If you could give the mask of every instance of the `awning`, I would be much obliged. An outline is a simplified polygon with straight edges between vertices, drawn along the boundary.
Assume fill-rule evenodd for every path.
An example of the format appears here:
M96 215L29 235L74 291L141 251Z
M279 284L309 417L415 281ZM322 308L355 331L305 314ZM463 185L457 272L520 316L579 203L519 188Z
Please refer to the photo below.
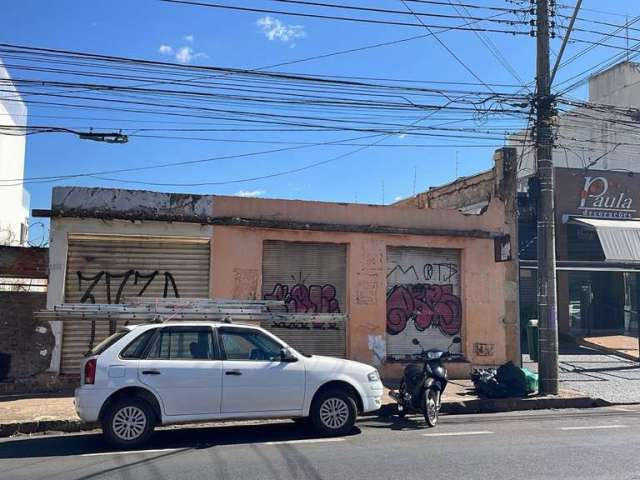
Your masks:
M570 220L574 223L582 224L595 229L597 233L607 262L640 262L640 220L624 220L602 219L579 217L574 217Z

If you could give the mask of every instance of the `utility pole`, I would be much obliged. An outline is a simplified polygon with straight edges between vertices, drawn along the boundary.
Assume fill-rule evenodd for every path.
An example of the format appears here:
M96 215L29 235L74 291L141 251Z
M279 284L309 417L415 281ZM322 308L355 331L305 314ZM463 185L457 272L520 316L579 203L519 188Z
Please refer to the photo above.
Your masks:
M549 17L549 0L536 0L537 52L537 90L535 102L537 115L536 122L536 158L538 186L537 211L538 303L539 331L539 394L558 394L558 334L555 259L555 226L553 153L551 125L553 102L551 95L551 82L549 44L550 40Z

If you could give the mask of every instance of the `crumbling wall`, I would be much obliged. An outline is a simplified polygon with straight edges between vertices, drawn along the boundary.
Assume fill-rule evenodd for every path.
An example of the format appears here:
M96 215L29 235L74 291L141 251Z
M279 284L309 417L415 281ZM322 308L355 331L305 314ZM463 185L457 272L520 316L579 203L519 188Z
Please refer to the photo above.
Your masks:
M46 308L46 293L38 292L4 292L0 293L0 382L13 382L34 377L44 372L49 368L52 350L55 342L48 322L42 322L34 318L33 312Z
M431 190L426 193L429 195L428 204L428 208L442 208L457 209L490 201L494 193L495 175L493 170L490 172L481 174L474 177L460 179L451 185L436 189Z
M405 207L437 209L462 209L469 206L482 205L486 206L493 196L495 191L495 182L496 176L495 169L470 177L463 177L443 186L435 187L409 198L400 201L394 204L394 206L401 207Z
M0 246L0 276L7 278L23 278L48 279L48 248L26 247Z
M168 193L137 190L71 187L55 187L52 193L52 211L54 215L91 218L102 215L106 218L114 218L135 220L146 219L205 223L210 219L214 196L206 195Z

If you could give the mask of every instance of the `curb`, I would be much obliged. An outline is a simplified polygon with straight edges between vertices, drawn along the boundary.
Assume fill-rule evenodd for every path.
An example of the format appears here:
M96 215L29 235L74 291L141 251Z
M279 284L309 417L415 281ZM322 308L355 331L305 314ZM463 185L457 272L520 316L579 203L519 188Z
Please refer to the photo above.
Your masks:
M601 399L586 397L558 398L550 397L540 398L533 397L529 398L480 399L465 401L442 402L441 413L452 415L463 414L498 413L516 411L525 411L551 409L582 408L592 408L610 406L614 404ZM396 408L394 403L389 403L382 406L378 413L379 416L393 416L396 412Z
M549 409L580 408L592 408L616 405L605 400L588 397L556 398L552 397L540 398L533 397L529 398L479 399L464 401L443 402L441 412L449 415L466 414L494 413ZM70 433L93 430L99 428L99 423L87 423L80 420L74 419L70 420L50 420L19 422L0 424L0 437L8 437L18 434L24 434L41 433L51 431ZM367 416L389 417L396 414L395 402L382 405L379 411Z
M36 421L16 422L4 424L0 424L0 437L9 437L18 434L23 434L40 433L50 431L57 431L70 433L96 429L100 425L96 423L87 423L79 420L48 420Z

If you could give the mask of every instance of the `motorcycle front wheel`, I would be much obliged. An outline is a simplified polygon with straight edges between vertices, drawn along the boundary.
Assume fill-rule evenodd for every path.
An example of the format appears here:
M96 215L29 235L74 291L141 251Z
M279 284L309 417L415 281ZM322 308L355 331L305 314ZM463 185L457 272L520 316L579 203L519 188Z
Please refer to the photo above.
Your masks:
M424 396L424 415L426 423L430 427L435 427L438 421L438 411L439 391L432 387L426 390Z

